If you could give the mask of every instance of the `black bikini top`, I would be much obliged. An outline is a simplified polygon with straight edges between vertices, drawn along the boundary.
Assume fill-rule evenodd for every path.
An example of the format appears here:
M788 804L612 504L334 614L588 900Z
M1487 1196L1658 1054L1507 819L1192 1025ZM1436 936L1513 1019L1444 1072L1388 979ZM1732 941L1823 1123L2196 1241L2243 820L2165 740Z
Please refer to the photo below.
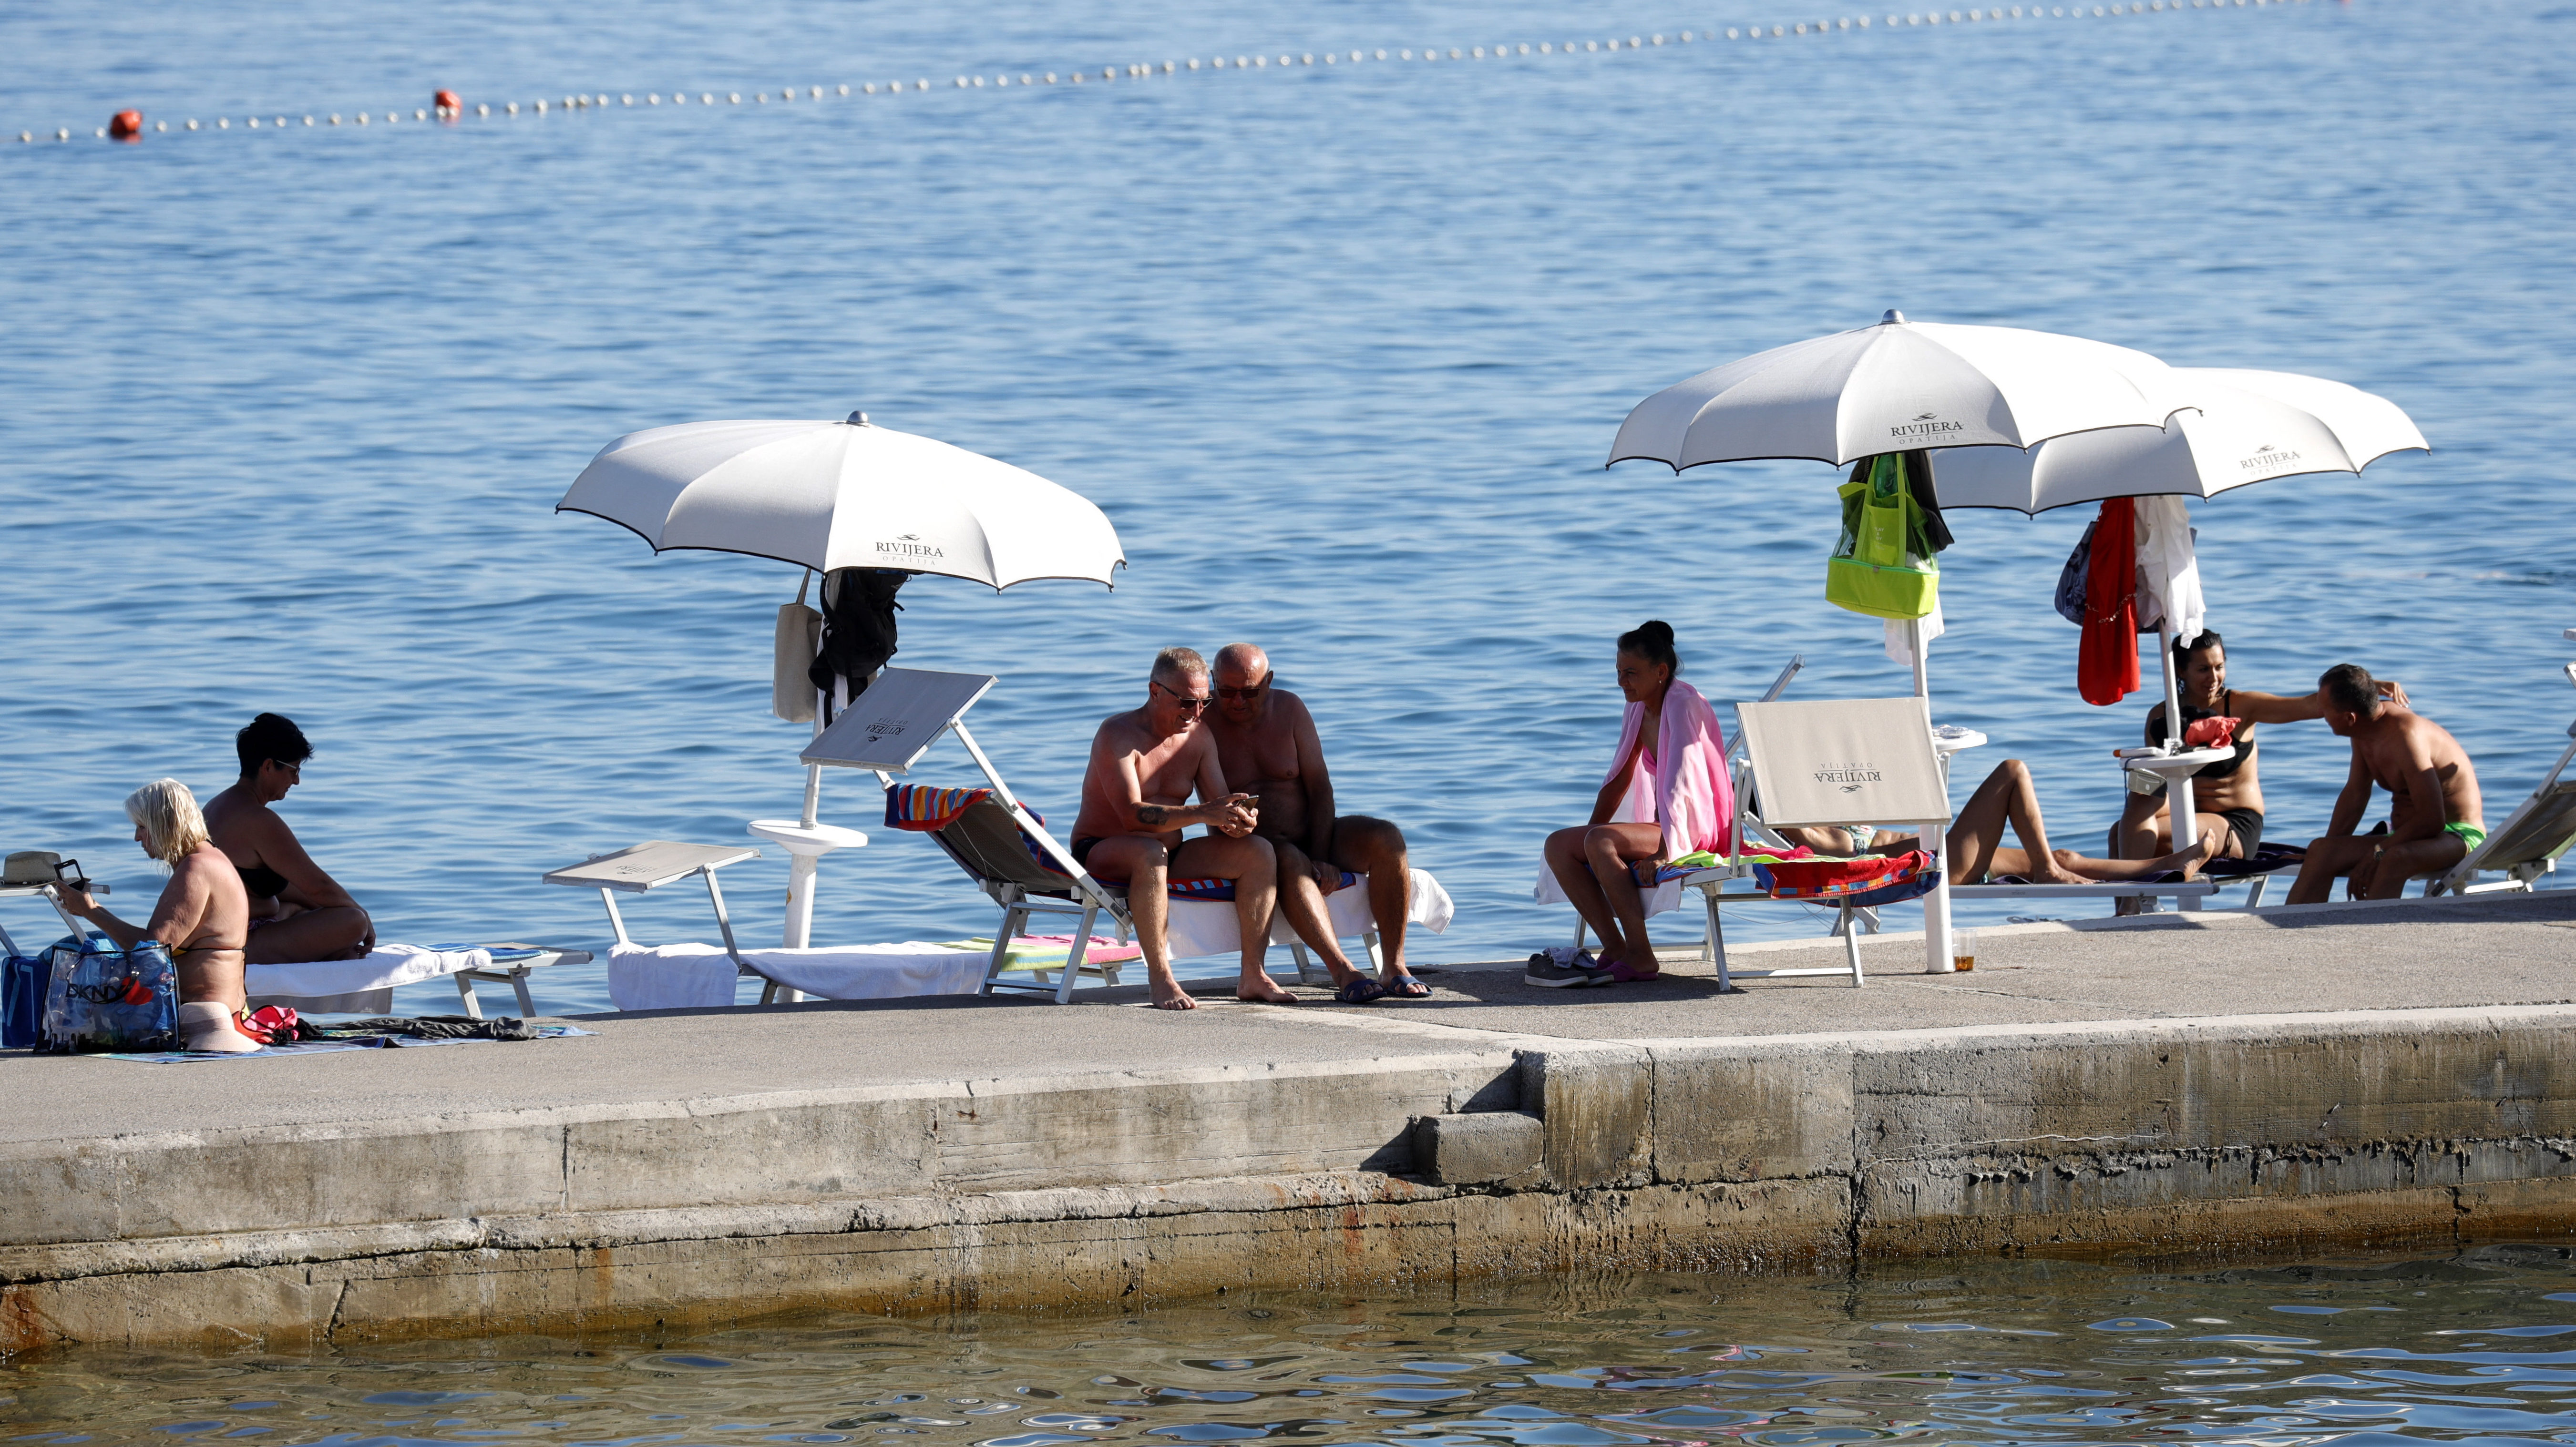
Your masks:
M2256 745L2252 737L2253 723L2240 723L2233 758L2201 768L2193 777L2198 780L2230 778L2253 756ZM2188 704L2181 706L2184 727L2207 718L2232 716L2232 689L2222 695L2221 706L2217 710L2204 709ZM2144 742L2150 747L2160 747L2165 741L2165 730L2151 714L2144 729Z
M290 881L264 864L245 867L236 866L246 892L253 898L275 898L282 894Z

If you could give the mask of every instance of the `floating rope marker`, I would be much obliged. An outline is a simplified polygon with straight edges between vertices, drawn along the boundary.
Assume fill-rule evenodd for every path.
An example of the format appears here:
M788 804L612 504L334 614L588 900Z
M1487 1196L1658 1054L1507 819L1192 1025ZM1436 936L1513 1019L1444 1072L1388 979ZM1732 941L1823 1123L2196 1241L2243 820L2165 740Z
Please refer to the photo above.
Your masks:
M1707 40L1752 40L1873 30L1883 17L1867 15L1761 25L1552 42L1496 44L1454 47L1401 47L1391 56L1387 49L1321 52L1322 63L1328 66L1374 60L1479 60L1541 55L1634 51ZM2184 0L2118 0L2108 4L1979 6L1964 9L1885 14L1883 21L1889 28L1990 23L2027 18L2130 18L2185 10ZM1105 65L1098 72L1044 73L1044 84L1138 79L1204 69L1265 69L1316 65L1316 52L1291 52ZM539 117L558 105L566 111L636 105L634 93L580 93L528 103ZM138 142L147 126L155 133L168 133L173 122L146 122L137 110L116 112L107 126L93 129L95 138ZM461 120L466 111L453 90L437 90L431 107L411 109L414 122ZM2189 9L2277 8L2314 0L2191 0ZM1011 75L956 75L951 89L1010 88ZM825 98L825 86L782 85L777 99L782 103ZM293 124L293 116L278 114L271 117L245 116L244 129L255 131L266 125L282 130ZM403 112L390 109L380 114L356 112L357 125L402 123ZM882 83L888 94L934 89L928 78ZM57 142L69 142L74 128L62 125L53 132ZM1028 87L1041 83L1038 74L1020 73L1017 84ZM490 118L497 109L489 103L475 106L475 117ZM498 108L505 116L518 116L522 103L508 102ZM696 98L701 105L717 104L716 92L701 92ZM232 119L218 115L211 129L229 131ZM205 127L192 117L178 125L190 133ZM689 92L672 92L673 105L689 104ZM755 92L753 103L766 106L771 98L766 90ZM879 83L860 83L860 94L876 95ZM725 101L738 107L744 99L739 92L726 92ZM21 144L31 144L40 133L22 129ZM850 96L852 84L834 85L832 94ZM658 107L661 93L647 93L644 104ZM327 121L335 127L344 123L342 115L332 112ZM309 113L301 119L308 129L319 122Z

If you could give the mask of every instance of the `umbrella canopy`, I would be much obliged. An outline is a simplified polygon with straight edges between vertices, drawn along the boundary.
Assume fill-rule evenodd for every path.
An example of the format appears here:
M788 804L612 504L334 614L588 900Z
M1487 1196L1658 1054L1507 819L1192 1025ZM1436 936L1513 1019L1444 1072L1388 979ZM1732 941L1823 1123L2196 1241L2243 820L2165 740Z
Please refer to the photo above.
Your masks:
M2171 415L2194 400L2165 364L2146 353L2074 337L2012 328L1911 323L1892 310L1880 324L1785 346L1726 364L1650 396L1629 414L1614 442L1609 462L1640 458L1664 461L1679 470L1717 461L1807 457L1838 465L1866 456L1918 449L1970 446L2028 447L2053 437L2112 427L2162 427Z
M606 518L640 534L655 550L702 549L759 555L827 572L847 568L896 569L969 579L998 589L1034 579L1073 578L1109 583L1125 559L1114 529L1097 506L1058 484L1016 467L933 439L869 424L861 412L844 421L712 421L653 428L622 436L601 449L556 507Z
M2172 495L2208 498L2233 488L2284 476L2329 472L2356 473L2390 451L2428 449L2421 432L2395 403L2341 383L2294 374L2252 370L2175 368L2171 372L2197 398L2197 407L2176 413L2162 428L2119 428L2062 436L2024 450L1983 447L1934 450L1931 461L1941 507L1988 507L2037 512L2118 497Z

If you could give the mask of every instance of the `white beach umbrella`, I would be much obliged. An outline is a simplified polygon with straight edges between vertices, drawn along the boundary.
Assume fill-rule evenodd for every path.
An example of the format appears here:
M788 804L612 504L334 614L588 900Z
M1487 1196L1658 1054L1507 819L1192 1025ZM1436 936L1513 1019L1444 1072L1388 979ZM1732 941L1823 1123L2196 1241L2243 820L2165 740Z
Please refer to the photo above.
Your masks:
M2394 451L2428 449L2421 432L2395 403L2342 383L2294 374L2253 370L2174 368L2172 373L2197 401L2193 408L2178 412L2162 428L2118 428L2057 437L2024 450L1989 447L1941 449L1931 452L1937 498L1943 508L1986 507L2038 512L2119 497L2178 495L2207 499L2234 488L2285 476L2333 472L2358 473L2371 462Z
M2079 338L2013 328L1912 323L1890 310L1880 324L1784 346L1720 366L1655 394L1636 406L1619 429L1609 460L1652 459L1683 469L1717 461L1808 457L1839 465L1867 456L1908 450L1966 446L2028 447L2053 437L2112 427L2162 427L2171 414L2192 401L2164 363L2145 353Z
M1110 521L1090 500L1028 471L933 439L877 426L855 411L846 421L800 420L709 421L649 429L621 436L599 451L556 507L606 518L639 534L658 551L684 549L726 551L776 559L826 573L852 568L940 574L1002 588L1037 579L1083 579L1109 584L1126 559ZM797 949L808 942L819 858L836 849L866 843L864 834L818 822L821 766L811 765L800 820L753 820L750 832L788 848L792 857L783 945Z
M556 507L596 515L634 530L658 551L685 549L728 551L777 559L826 572L847 568L897 569L969 579L998 589L1035 579L1068 578L1111 583L1124 553L1108 518L1086 498L1023 469L930 438L876 426L856 412L846 421L710 421L647 429L617 438L597 453Z

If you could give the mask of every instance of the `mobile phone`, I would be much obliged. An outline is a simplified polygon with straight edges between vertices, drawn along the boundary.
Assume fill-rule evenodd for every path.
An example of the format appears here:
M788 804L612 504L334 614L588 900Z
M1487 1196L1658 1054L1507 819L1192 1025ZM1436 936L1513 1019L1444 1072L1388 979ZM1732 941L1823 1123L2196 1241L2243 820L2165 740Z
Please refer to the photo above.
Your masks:
M92 882L80 872L79 864L76 859L68 859L55 864L55 870L58 885L88 893Z

